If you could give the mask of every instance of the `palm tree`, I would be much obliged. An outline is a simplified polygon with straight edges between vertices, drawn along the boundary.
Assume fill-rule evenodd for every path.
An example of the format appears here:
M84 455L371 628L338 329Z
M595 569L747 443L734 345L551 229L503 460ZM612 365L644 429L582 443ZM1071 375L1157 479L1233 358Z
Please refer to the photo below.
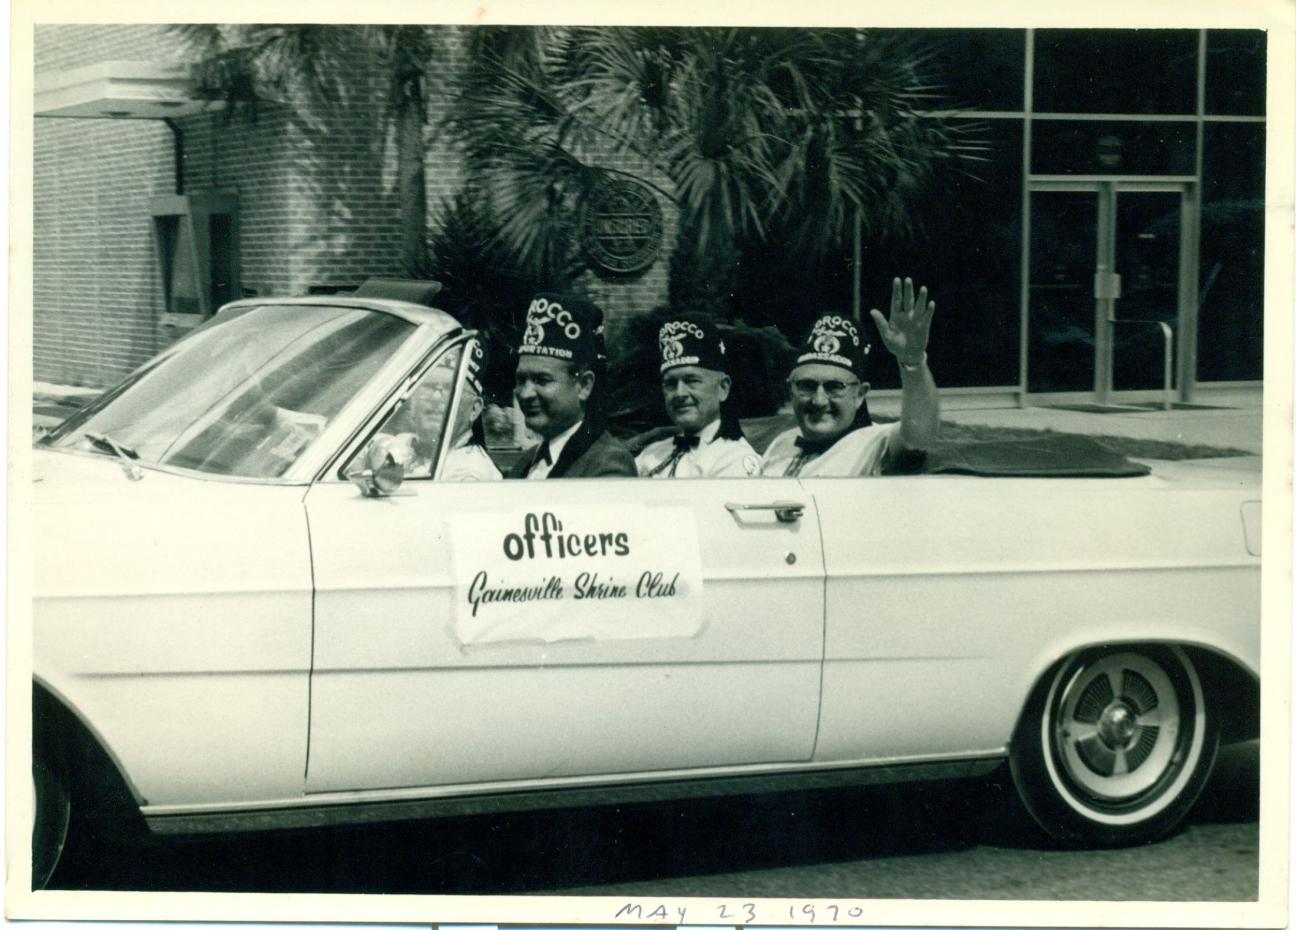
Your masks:
M227 114L255 119L257 102L264 98L289 100L306 119L325 117L348 97L347 76L354 73L356 61L370 64L386 77L385 112L394 125L402 238L401 263L405 273L416 277L426 269L426 193L424 128L427 122L427 86L430 70L445 54L445 30L427 26L282 25L266 24L231 25L191 24L170 27L196 60L195 81L202 92L227 103Z
M515 252L536 262L563 249L554 243L571 235L571 211L603 173L628 170L652 185L678 210L677 242L672 271L672 295L693 284L722 302L733 289L744 243L778 242L811 260L850 240L858 217L866 236L903 231L912 199L944 163L975 155L976 144L922 112L936 107L936 94L921 78L927 60L903 40L855 30L716 28L575 28L538 30L506 27L472 30L469 60L445 124L461 141L505 220L501 231Z

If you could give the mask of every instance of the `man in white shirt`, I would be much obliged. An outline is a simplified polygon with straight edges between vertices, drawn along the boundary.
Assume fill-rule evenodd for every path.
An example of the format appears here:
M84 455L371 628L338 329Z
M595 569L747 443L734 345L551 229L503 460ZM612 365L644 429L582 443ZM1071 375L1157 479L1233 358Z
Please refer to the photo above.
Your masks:
M824 314L814 323L801 348L788 380L792 407L799 426L774 438L761 460L761 474L769 476L872 476L911 465L933 443L939 428L939 395L925 358L934 304L923 287L915 298L912 279L893 280L890 320L875 309L870 312L886 346L900 364L902 393L900 421L889 425L871 425L863 401L870 385L862 379L867 350L853 321L838 314Z
M690 315L666 321L659 330L660 371L666 410L678 430L674 436L650 444L637 455L636 464L641 477L744 477L756 474L759 468L759 458L744 436L737 419L723 408L733 385L726 371L725 346L713 322L704 316Z

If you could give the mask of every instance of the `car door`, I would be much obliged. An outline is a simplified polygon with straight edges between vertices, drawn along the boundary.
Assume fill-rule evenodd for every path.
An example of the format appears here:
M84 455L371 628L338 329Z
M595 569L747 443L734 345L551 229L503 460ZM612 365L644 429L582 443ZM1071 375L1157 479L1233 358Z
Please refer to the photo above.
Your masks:
M366 497L335 471L307 494L316 596L307 790L319 792L573 778L805 761L814 751L823 645L823 559L813 503L794 479L690 480L613 479L460 483L408 479L392 496Z

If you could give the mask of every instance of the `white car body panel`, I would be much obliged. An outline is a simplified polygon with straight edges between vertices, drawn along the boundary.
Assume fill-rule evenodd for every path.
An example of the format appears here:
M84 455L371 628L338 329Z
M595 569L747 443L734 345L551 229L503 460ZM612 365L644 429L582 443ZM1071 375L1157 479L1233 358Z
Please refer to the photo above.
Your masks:
M1189 490L1155 476L1123 479L988 479L952 476L806 480L822 519L827 577L827 621L823 700L816 762L918 755L939 751L974 753L1006 746L1027 693L1051 662L1076 649L1098 643L1150 641L1204 644L1233 656L1258 675L1259 560L1247 553L1239 507L1248 483L1234 475L1231 485Z
M316 574L315 676L308 791L403 787L808 760L813 752L823 637L821 545L812 506L798 522L781 523L768 511L738 520L723 507L726 502L810 501L794 480L688 482L606 481L506 482L461 485L408 481L398 496L368 500L344 483L318 483L307 496ZM452 636L452 554L440 521L450 513L495 512L523 514L541 493L547 512L604 501L611 517L624 494L647 506L688 506L695 516L705 587L706 625L694 638L523 642L465 647Z
M121 767L141 801L216 803L300 794L306 758L311 628L311 577L302 488L204 480L147 469L140 481L129 481L114 457L34 451L36 489L33 665L38 678L86 721Z

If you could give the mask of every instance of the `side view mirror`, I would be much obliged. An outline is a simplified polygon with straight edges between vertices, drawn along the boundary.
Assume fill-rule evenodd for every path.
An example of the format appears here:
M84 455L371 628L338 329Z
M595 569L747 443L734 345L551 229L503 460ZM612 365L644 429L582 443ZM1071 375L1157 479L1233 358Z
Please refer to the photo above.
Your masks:
M364 455L364 467L360 470L350 472L347 477L358 487L365 496L374 497L389 496L399 489L403 481L405 470L403 465L397 462L387 444L380 441L374 441L366 449Z

